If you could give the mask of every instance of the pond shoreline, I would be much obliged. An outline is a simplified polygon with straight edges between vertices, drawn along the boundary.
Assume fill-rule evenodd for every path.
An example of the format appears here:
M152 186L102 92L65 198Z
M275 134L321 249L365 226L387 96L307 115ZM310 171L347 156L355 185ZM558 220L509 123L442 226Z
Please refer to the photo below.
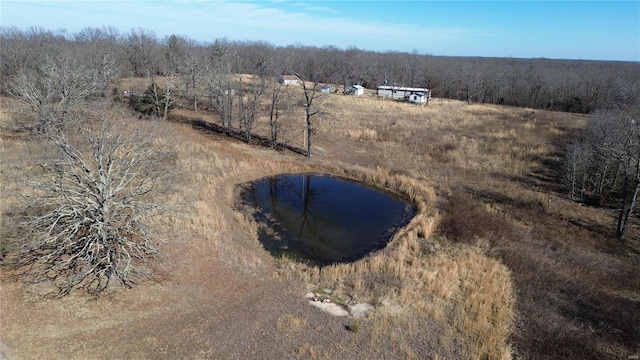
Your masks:
M407 225L416 213L415 206L389 191L384 191L363 182L329 174L309 173L300 174L281 174L240 185L238 204L259 223L259 239L266 249L276 257L286 256L302 262L322 266L338 263L353 262L385 247L399 229Z

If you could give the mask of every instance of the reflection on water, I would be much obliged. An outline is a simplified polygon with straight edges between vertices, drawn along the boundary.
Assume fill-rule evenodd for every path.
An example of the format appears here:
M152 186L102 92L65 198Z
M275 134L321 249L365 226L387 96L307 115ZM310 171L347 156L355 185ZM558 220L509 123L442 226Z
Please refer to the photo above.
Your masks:
M389 195L357 183L328 176L305 174L299 175L281 175L246 184L241 196L243 203L257 209L254 215L257 221L265 223L270 230L260 230L260 240L268 251L277 256L284 253L291 257L309 261L318 265L325 265L338 262L348 262L357 260L376 250L383 248L391 238L397 229L407 224L415 212L410 205Z

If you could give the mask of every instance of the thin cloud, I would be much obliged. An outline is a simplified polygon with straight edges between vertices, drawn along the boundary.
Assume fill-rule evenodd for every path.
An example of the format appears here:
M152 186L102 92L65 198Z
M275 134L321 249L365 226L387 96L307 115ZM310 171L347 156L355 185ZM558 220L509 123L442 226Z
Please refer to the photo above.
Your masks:
M306 3L293 3L292 6L304 9L306 11L322 13L329 14L339 14L340 12L332 8L327 7L325 6L321 6L313 5Z

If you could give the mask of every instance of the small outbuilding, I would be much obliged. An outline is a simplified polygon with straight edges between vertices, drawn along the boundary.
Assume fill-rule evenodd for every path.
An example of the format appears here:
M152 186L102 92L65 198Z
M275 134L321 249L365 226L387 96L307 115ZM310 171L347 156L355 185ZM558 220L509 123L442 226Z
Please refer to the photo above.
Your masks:
M351 86L350 86L347 93L349 94L347 95L357 95L355 96L363 95L364 93L364 87L360 85L353 85Z
M428 94L426 94L422 92L417 92L419 93L414 93L409 96L409 102L419 104L423 104L427 103L428 99Z
M297 84L299 83L299 78L295 75L282 75L279 79L278 77L278 82L284 85L288 85Z

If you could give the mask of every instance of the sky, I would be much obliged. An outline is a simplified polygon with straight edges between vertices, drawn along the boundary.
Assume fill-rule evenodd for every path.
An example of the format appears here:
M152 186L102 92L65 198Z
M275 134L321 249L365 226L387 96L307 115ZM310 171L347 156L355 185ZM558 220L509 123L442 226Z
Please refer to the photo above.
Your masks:
M614 1L473 1L432 1L428 0L406 1L361 1L353 0L331 1L261 0L191 0L67 1L52 0L30 1L0 0L0 25L6 27L15 26L19 28L39 27L51 30L66 29L70 34L87 27L113 26L125 34L135 27L151 30L161 39L172 34L183 35L202 42L211 42L216 39L266 41L276 46L296 45L348 47L377 51L392 51L449 56L465 56L640 61L640 0Z

